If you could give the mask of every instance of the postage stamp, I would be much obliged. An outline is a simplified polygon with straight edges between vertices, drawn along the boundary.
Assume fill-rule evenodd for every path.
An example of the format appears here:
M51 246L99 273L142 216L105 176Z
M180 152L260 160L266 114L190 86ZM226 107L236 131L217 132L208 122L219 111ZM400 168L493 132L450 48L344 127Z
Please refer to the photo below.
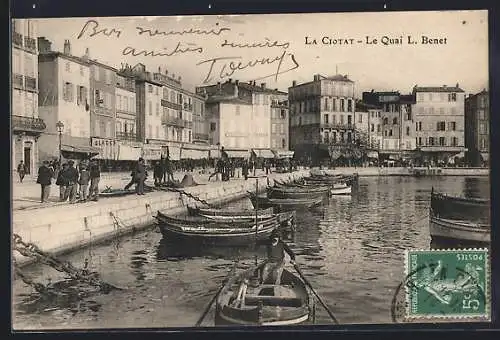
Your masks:
M488 249L448 249L446 250L408 250L405 257L406 281L406 319L461 319L483 321L489 321L491 308L490 277Z

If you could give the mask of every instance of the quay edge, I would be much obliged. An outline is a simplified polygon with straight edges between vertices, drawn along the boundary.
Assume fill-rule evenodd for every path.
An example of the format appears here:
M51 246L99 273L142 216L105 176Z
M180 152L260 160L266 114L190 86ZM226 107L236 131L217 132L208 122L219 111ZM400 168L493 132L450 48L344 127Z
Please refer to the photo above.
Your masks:
M350 175L357 173L360 177L389 176L416 176L409 168L403 167L386 167L382 168L376 167L341 167L333 169L327 169L321 170L316 167L311 169L312 172L322 171L328 174L343 175ZM490 169L488 168L445 168L439 168L439 173L435 171L424 174L421 176L457 176L486 177L490 175ZM424 170L427 168L414 168ZM436 170L435 168L430 170Z
M12 232L22 237L23 241L34 243L42 250L56 256L72 252L89 246L93 246L121 236L154 227L154 216L158 210L164 211L169 214L179 214L185 212L187 204L195 205L196 201L183 195L174 192L156 191L143 196L132 195L123 197L101 199L99 202L90 202L83 204L52 206L31 210L13 211L12 222ZM214 205L219 205L238 200L245 197L248 191L255 192L255 178L250 178L246 181L238 180L226 182L211 182L207 184L181 189ZM274 173L269 175L269 184L273 185L275 179L281 181L289 181L302 178L309 175L309 170L300 170L292 173ZM17 265L21 267L33 264L35 260L23 256L13 249L13 256ZM259 192L264 191L268 183L266 177L259 177ZM121 222L121 226L116 228L113 215Z

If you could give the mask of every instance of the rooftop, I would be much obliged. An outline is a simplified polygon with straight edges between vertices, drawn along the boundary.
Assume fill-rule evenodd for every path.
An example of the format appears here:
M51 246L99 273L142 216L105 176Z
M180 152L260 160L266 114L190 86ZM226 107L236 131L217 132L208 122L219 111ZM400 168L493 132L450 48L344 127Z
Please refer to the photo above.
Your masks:
M420 87L416 85L414 86L413 91L414 92L434 92L432 93L439 92L466 92L460 88L458 83L457 82L456 86L448 87L450 86L444 85L440 87Z

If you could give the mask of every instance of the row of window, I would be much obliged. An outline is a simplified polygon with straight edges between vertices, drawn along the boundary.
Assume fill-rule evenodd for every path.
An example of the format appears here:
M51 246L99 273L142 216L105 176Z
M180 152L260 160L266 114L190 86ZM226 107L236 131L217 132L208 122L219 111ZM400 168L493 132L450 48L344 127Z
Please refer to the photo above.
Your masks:
M313 84L304 86L304 85L290 89L290 98L298 98L303 97L309 95L315 95L319 94L321 90L321 94L334 97L342 97L351 96L353 92L353 83L333 82L328 82L322 81L323 88L322 90L320 83Z
M116 94L116 109L119 110L127 112L136 112L136 106L135 97L128 96Z
M354 112L354 103L352 99L343 99L335 100L337 99L324 98L323 102L322 109L327 111L344 112ZM290 108L293 113L298 114L296 113L313 112L318 111L319 107L317 100L313 99L309 99L309 100L291 103L291 107Z
M352 141L352 134L349 132L346 134L343 132L338 133L334 131L330 134L328 131L324 131L326 132L323 132L323 143L336 143L338 142L343 143L348 142L346 143L351 143Z
M419 107L419 114L433 115L436 114L444 115L447 114L454 115L458 114L457 107L446 108L442 107L441 107L437 109L433 107Z
M284 124L275 124L271 124L271 133L277 133L284 134L285 132L285 126ZM279 128L278 130L277 125L279 126ZM279 130L279 132L277 131Z
M323 121L324 124L337 124L337 117L334 113L333 115L324 114ZM340 115L339 117L339 121L340 125L345 123L345 115ZM347 115L347 124L353 124L353 120L352 115ZM361 114L358 118L358 122L362 123L362 117ZM301 118L303 117L299 117L299 125L303 124L302 123ZM332 118L330 122L330 117Z
M29 53L25 53L18 49L12 49L12 72L15 74L21 74L29 77L36 78L36 74L37 74L36 70L38 61L37 56Z
M446 93L442 92L444 93L418 93L418 102L431 101L451 102L455 102L457 101L457 97L462 96L455 93Z
M174 128L166 128L161 130L159 126L155 126L154 133L153 135L153 129L152 125L148 125L146 138L179 141L192 142L192 131L187 131L183 129L182 130L178 130Z
M98 136L102 138L114 138L113 130L112 129L112 125L111 121L108 121L97 119L97 117L94 121L94 129L93 134L94 136Z
M117 120L116 125L116 133L126 133L135 134L135 124L129 121L121 121Z
M447 144L447 139L448 138L440 136L442 137L429 137L425 138L421 137L416 137L416 140L417 146L451 146L455 147L458 146L458 138L456 137L450 137L449 140L449 144Z
M436 131L456 131L457 127L457 126L456 122L448 122L448 124L447 125L445 121L438 121L440 122L436 122ZM415 123L416 131L422 131L422 123L421 121ZM431 126L429 123L429 127ZM431 128L428 130L432 130Z
M110 93L98 90L95 90L95 97L94 99L96 108L97 107L102 107L108 109L112 109L113 107L112 98L114 96Z
M273 148L277 148L281 147L283 149L287 148L286 141L286 139L282 138L281 141L277 139L272 139L271 142L271 147Z
M26 36L36 39L37 37L36 25L36 21L34 20L22 19L12 19L12 27L13 31Z
M63 100L67 102L75 102L75 96L76 98L76 102L78 106L85 106L89 104L88 97L88 90L85 86L75 85L69 82L65 82L63 85ZM76 95L75 93L76 90Z

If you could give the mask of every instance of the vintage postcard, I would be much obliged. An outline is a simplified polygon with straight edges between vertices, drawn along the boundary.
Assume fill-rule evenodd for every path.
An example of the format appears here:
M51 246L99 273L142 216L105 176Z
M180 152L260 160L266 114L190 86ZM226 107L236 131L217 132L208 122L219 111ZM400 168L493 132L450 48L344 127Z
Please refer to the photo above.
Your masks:
M482 322L491 320L489 156L488 11L456 11L344 13L13 19L11 29L12 78L11 147L12 179L13 329L18 330L254 326L383 324L425 322Z

